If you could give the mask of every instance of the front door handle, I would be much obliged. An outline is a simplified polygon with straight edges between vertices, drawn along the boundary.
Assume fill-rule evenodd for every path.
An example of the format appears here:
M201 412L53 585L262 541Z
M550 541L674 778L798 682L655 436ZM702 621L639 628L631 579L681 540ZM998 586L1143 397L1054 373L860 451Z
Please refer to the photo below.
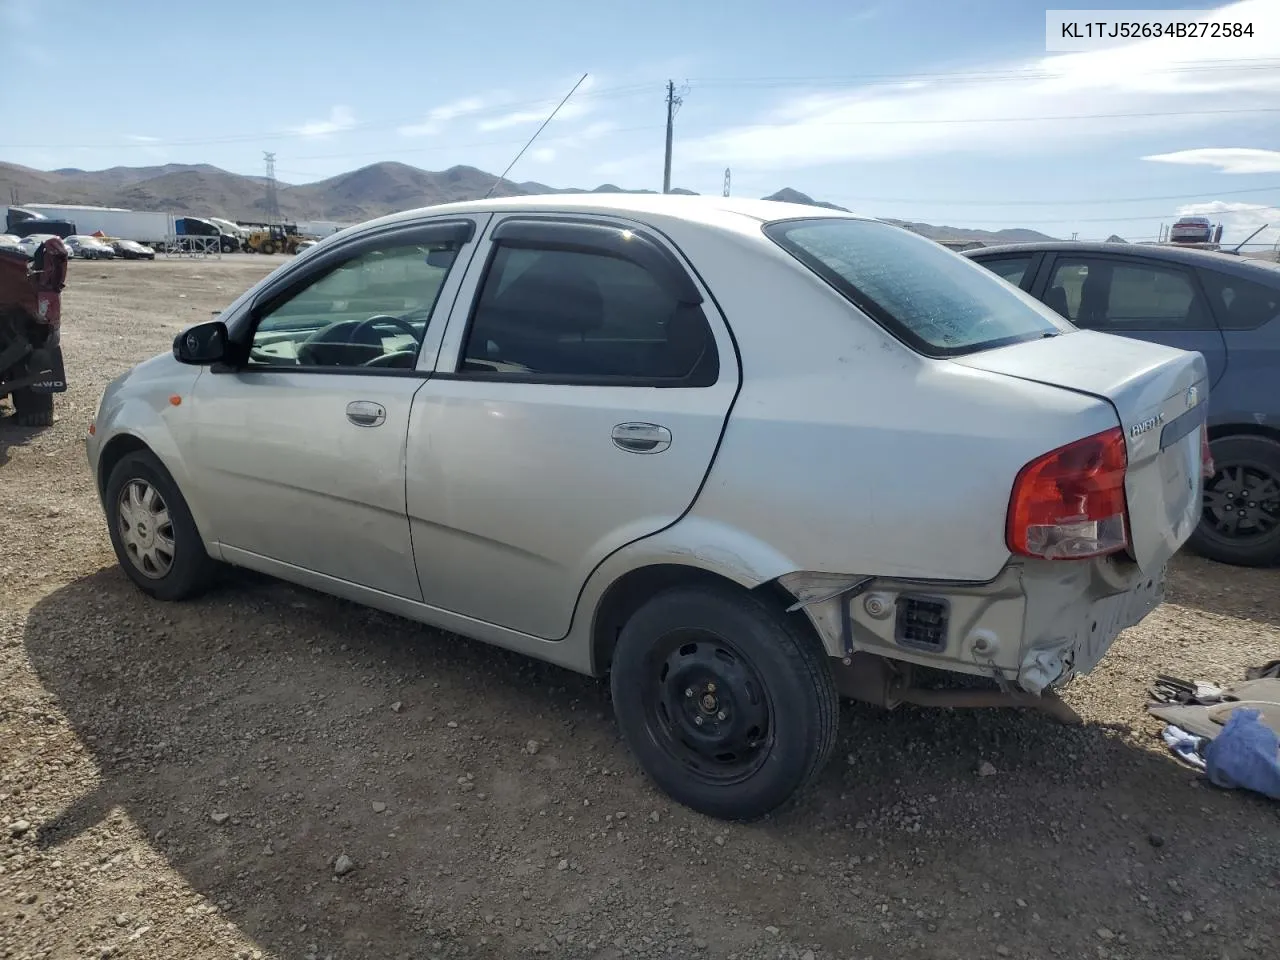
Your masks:
M651 454L663 452L670 447L672 439L671 432L665 427L651 423L639 422L618 423L612 430L611 437L615 446L627 452L642 454Z
M346 414L349 421L357 426L366 427L375 427L384 423L386 419L385 409L382 405L371 401L353 401L346 406Z

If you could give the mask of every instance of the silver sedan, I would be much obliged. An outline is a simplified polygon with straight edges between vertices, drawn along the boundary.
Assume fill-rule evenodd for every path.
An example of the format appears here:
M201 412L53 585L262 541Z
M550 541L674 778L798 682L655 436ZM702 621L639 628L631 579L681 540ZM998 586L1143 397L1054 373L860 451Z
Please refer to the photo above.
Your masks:
M979 266L897 226L813 207L719 198L596 195L519 198L445 205L384 218L330 236L237 298L218 319L186 329L167 352L112 382L101 400L87 448L120 565L140 588L160 600L183 600L212 584L221 564L243 566L594 675L609 675L618 725L641 765L673 797L715 817L754 819L790 800L821 768L836 738L839 691L880 702L929 701L911 681L917 664L991 678L1010 704L1052 703L1052 691L1097 664L1117 634L1159 603L1164 565L1198 521L1203 469L1205 366L1200 355L1080 330Z

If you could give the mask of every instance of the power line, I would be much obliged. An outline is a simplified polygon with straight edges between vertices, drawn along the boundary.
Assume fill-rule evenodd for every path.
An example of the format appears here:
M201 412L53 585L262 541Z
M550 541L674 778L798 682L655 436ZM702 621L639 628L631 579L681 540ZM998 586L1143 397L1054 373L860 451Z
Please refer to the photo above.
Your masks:
M1069 216L1053 219L1025 220L1019 218L1017 222L1019 226L1046 225L1068 223L1113 223L1158 220L1169 217L1168 211L1150 214L1120 217L1116 216L1084 218ZM1278 208L1267 205L1241 205L1243 206L1222 213L1245 213L1257 210L1272 210ZM986 224L1003 223L1009 222L1007 218L996 218L976 219L965 217L968 223Z
M798 120L733 124L729 129L759 128L763 129L805 126L859 126L939 125L998 123L1022 123L1055 122L1065 120L1124 119L1160 117L1176 117L1206 115L1227 115L1280 112L1280 107L1236 108L1216 110L1194 110L1159 112L1103 113L1034 116L1028 117L948 118L871 120L824 121Z
M961 82L965 81L1018 82L1034 79L1055 79L1064 76L1062 71L1013 69L998 71L971 71L926 73L800 76L695 78L688 81L691 85L703 87L759 87L763 88L814 85L849 85L941 81ZM1226 70L1268 70L1280 67L1280 58L1243 58L1191 62L1160 68L1157 73L1193 73Z
M903 203L978 206L1043 206L1067 204L1092 204L1141 202L1171 200L1190 200L1204 197L1209 198L1255 193L1280 192L1280 185L1273 186L1188 194L1134 197L1086 198L1056 198L1049 200L1002 200L954 199L905 197L857 197L845 198L853 202L876 203Z

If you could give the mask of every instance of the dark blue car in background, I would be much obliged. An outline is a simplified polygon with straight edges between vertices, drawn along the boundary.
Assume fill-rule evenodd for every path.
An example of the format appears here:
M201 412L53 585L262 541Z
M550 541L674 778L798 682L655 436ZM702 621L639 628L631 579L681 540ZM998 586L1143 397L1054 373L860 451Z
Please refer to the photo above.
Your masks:
M1209 436L1217 474L1206 482L1202 520L1188 545L1203 556L1234 565L1261 566L1280 562L1280 264L1225 254L1167 246L1061 241L985 247L963 253L1032 295L1079 327L1151 341L1202 353L1208 364L1210 376Z

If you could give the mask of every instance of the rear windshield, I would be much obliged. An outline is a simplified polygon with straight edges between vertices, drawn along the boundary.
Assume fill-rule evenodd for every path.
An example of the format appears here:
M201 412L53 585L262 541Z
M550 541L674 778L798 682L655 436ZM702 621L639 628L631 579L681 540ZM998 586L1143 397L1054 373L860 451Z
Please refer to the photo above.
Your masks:
M877 221L838 218L816 218L775 222L764 227L766 234L893 334L924 355L954 356L1073 330L1069 323L990 271L928 239L899 227Z

